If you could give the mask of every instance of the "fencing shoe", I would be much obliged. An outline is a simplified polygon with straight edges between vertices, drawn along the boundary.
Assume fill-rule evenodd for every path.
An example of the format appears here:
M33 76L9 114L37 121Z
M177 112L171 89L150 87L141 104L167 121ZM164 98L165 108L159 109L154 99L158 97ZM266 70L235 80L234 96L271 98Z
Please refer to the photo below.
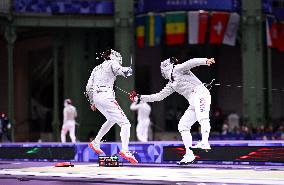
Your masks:
M184 155L182 160L176 163L179 165L187 165L191 163L195 160L195 155L192 153L188 154L186 154Z
M98 143L91 142L87 145L97 154L103 154L104 153L100 148L100 144Z
M135 158L133 154L129 151L127 151L121 150L119 153L120 156L128 161L133 164L137 164L138 162Z
M211 148L210 144L208 142L204 142L201 141L197 142L198 143L194 146L191 147L193 148L198 148L206 150L210 150Z

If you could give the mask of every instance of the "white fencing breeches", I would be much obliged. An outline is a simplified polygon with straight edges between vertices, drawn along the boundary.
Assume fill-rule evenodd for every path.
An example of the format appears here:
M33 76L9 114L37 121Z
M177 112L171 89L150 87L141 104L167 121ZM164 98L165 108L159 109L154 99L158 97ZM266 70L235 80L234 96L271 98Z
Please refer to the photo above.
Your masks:
M138 125L137 123L136 131L137 139L142 142L147 142L148 140L148 132L150 123L150 119L141 119L143 120L138 120Z
M74 143L76 142L75 129L75 120L67 120L67 122L66 120L62 126L61 133L61 142L64 143L66 142L66 135L69 130L69 135L73 144Z
M96 137L95 142L100 142L103 136L109 131L112 126L116 123L121 127L121 133L120 133L122 144L122 149L124 150L128 150L128 146L130 134L130 123L123 111L115 99L112 91L108 91L110 92L104 92L94 93L93 99L96 107L106 118L107 120L102 126Z
M211 101L211 97L210 93L207 88L202 85L196 88L194 93L192 95L189 100L190 105L182 117L179 122L178 127L179 132L186 132L187 134L182 133L182 138L188 138L185 140L187 140L193 137L191 137L190 130L193 124L197 121L198 121L201 127L202 140L206 139L208 140L210 129L209 114ZM187 142L189 141L183 141L189 143L186 145L191 145L193 141ZM190 134L190 136L186 137L185 135L189 135Z
M130 123L123 111L115 99L112 91L108 92L106 92L94 93L93 100L96 107L106 118L109 122L111 124L116 123L120 126L124 124L130 124Z

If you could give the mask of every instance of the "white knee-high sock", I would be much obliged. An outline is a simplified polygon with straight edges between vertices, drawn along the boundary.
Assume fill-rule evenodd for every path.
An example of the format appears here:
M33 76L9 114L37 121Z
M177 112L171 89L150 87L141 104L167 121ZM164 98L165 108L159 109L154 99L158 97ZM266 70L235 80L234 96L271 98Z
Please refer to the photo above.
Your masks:
M100 142L105 134L107 133L114 124L114 123L111 122L107 120L101 127L96 137L93 141L93 142L97 143L101 143Z
M203 119L199 121L201 127L202 141L200 142L207 143L208 143L209 136L211 127L210 124L210 120L208 119Z
M192 150L191 152L190 147L192 147L192 136L190 131L182 131L181 133L182 139L186 149L186 154L188 154L192 153Z
M120 133L122 145L122 150L128 151L128 147L130 135L130 129L131 125L129 124L123 124L121 127L121 131Z

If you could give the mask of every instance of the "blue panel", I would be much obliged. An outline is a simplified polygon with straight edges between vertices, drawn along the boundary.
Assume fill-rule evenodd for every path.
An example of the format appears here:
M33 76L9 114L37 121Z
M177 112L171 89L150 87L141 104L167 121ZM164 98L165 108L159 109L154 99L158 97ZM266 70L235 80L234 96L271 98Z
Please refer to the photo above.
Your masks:
M56 14L102 14L113 15L114 9L114 5L113 1L107 0L100 0L102 1L94 0L79 0L81 1L75 0L13 0L13 11L19 13L33 13Z

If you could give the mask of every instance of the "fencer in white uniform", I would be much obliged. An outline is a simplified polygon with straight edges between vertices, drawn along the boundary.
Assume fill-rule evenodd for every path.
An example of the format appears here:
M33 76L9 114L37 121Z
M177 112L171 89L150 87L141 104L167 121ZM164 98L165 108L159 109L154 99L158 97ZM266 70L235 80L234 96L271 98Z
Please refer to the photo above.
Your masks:
M136 163L138 162L128 148L129 141L130 135L130 129L131 125L129 121L121 108L115 99L115 94L113 88L115 80L118 75L125 77L132 76L132 71L131 67L122 67L122 59L121 54L113 50L108 50L103 53L104 62L94 68L88 81L86 88L86 92L88 96L91 106L91 108L94 112L97 108L106 118L106 122L103 124L94 140L90 144L89 142L89 147L93 149L96 154L102 154L103 152L100 148L100 144L103 137L110 129L116 122L121 128L120 134L122 145L122 149L119 153L121 156L132 163Z
M137 120L138 122L136 127L136 131L137 139L142 142L147 142L148 140L148 132L150 124L150 118L151 108L149 104L147 103L141 103L137 104L137 102L133 102L130 107L131 110L133 111L137 111Z
M181 134L182 138L184 144L186 149L186 153L183 158L178 164L187 164L193 161L195 157L190 147L192 147L192 136L190 130L192 125L197 121L198 121L201 127L202 140L195 146L195 148L210 149L210 146L208 141L210 130L210 124L209 115L211 100L211 96L209 91L203 84L190 70L195 67L202 65L206 65L210 66L211 64L215 63L214 58L206 59L208 58L194 58L187 61L183 63L179 63L178 59L172 57L162 62L161 63L161 71L163 78L170 80L165 87L158 93L150 95L138 95L132 98L136 101L147 102L161 101L162 100L174 92L177 92L182 95L187 99L189 103L189 107L181 118L178 125L178 129Z
M75 129L76 122L75 119L77 116L77 112L76 108L72 105L72 101L70 99L66 99L64 102L63 117L63 123L61 131L61 142L64 143L66 142L66 135L69 130L69 135L71 139L72 143L74 143L76 142Z

